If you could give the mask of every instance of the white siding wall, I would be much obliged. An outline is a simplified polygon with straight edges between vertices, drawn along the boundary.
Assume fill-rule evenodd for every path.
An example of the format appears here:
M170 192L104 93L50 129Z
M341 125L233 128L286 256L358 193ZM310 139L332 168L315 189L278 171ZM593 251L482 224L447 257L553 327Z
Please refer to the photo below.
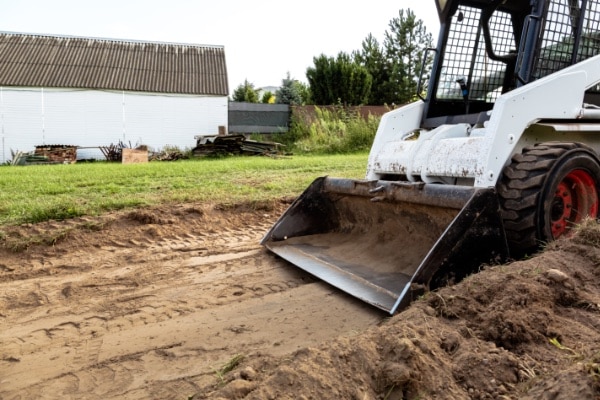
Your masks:
M11 159L11 150L32 151L36 145L74 145L84 147L105 146L122 141L128 145L144 144L156 150L168 145L176 146L182 149L196 146L194 136L200 134L217 134L219 125L227 126L227 97L151 94L126 92L60 89L0 87L0 164ZM78 158L104 158L98 149L82 149L78 151Z

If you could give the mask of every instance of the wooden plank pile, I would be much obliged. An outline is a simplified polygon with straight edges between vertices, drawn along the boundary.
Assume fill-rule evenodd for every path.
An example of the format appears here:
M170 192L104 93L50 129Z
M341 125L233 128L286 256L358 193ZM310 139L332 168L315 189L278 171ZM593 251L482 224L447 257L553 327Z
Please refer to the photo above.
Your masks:
M76 162L77 158L77 146L65 145L40 145L35 147L34 156L46 159L44 163L66 163L72 164Z
M247 139L244 135L239 134L233 135L196 136L197 146L192 150L192 154L197 157L235 155L276 155L281 153L282 144L271 142L261 142Z
M154 152L150 153L149 158L150 161L175 161L189 158L189 156L181 151L175 148L170 149L168 148L162 150L158 152Z
M72 164L77 162L77 147L68 145L41 145L39 146L35 146L34 152L11 151L12 159L10 163L12 165L28 165L51 164Z

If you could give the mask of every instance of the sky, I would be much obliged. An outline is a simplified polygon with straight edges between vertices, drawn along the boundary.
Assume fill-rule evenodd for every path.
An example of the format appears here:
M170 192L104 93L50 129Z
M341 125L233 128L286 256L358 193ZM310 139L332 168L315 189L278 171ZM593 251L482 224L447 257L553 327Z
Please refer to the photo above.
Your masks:
M398 17L399 9L411 9L424 23L428 31L437 37L439 26L434 0L376 0L372 3L363 1L319 0L288 1L280 0L171 0L167 1L143 0L0 0L0 31L36 34L46 34L175 43L224 46L228 72L230 93L246 80L258 88L269 86L279 86L288 73L294 79L306 82L306 69L314 65L313 58L322 54L334 57L341 51L348 53L360 49L363 41L371 33L381 43L392 19Z

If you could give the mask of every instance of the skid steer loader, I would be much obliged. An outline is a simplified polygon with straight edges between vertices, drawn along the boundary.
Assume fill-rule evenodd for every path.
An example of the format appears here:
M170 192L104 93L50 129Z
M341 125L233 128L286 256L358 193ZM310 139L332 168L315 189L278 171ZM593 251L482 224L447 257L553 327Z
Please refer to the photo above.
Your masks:
M318 178L305 190L268 232L261 243L276 254L338 288L392 314L406 306L421 291L467 275L485 263L521 257L537 250L539 245L565 235L586 216L597 218L600 183L600 0L436 0L441 25L437 48L425 52L433 62L429 78L420 77L420 100L384 114L370 151L365 180Z

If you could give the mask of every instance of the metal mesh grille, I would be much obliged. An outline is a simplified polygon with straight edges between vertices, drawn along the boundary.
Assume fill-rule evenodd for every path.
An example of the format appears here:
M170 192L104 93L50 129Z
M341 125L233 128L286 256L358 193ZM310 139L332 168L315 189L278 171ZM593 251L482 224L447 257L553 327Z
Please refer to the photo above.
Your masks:
M496 11L489 21L489 26L492 42L492 46L494 54L502 56L512 53L516 53L516 46L515 39L511 17L508 13Z
M494 102L502 93L504 79L506 72L506 64L502 62L494 61L489 58L482 43L477 55L477 58L474 69L474 75L470 81L471 98L490 102ZM511 18L509 14L502 12L495 12L488 22L492 44L493 54L500 56L505 56L516 51L516 46Z
M581 0L576 1L562 0L554 0L550 2L545 25L541 47L538 54L536 67L534 71L534 78L540 78L562 69L574 63L591 57L600 53L600 9L598 1L589 0L585 3ZM575 54L576 44L578 49ZM580 20L583 15L583 21Z
M475 8L460 7L452 20L439 84L436 95L438 99L451 99L456 100L463 99L462 92L457 82L462 77L467 83L469 91L469 100L480 100L492 103L501 94L506 68L504 63L490 59L485 50L485 43L480 25L481 11ZM489 25L494 53L498 55L505 55L515 48L515 42L509 15L498 11L490 20Z
M596 55L600 54L600 2L596 1L588 1L584 19L580 45L577 55L577 61L581 61Z

